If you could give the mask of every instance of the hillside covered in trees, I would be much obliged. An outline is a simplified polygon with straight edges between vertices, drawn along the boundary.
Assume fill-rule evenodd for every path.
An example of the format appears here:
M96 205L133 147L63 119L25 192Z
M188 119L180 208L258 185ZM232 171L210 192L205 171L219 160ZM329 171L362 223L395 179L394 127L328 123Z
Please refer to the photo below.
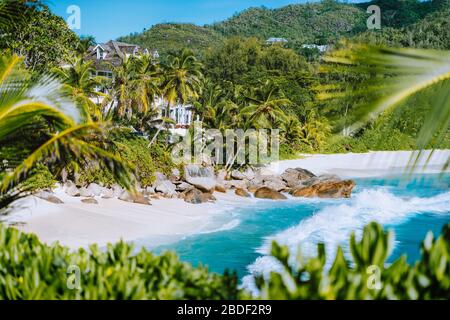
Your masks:
M393 41L392 37L398 36L401 44L412 41L404 36L403 28L411 30L412 38L417 37L417 33L436 37L443 36L436 41L449 44L448 38L448 13L446 0L435 0L422 2L415 0L375 0L367 3L351 4L342 3L334 0L324 0L316 3L294 4L275 9L271 9L263 7L251 8L236 14L227 20L210 25L200 26L175 23L158 24L140 33L133 33L118 40L156 49L163 55L169 52L177 51L187 47L197 53L201 53L206 48L216 45L228 37L254 37L261 40L266 40L271 37L280 37L285 38L290 42L286 45L300 52L302 44L316 44L321 45L332 44L344 37L349 38L363 34L367 31L366 21L370 14L366 12L369 5L375 4L381 7L383 29L377 33L385 34L389 41ZM434 21L441 32L431 32L430 26ZM438 22L434 18L421 20L437 11L441 11L437 14ZM427 41L417 39L417 43L422 41L426 45Z

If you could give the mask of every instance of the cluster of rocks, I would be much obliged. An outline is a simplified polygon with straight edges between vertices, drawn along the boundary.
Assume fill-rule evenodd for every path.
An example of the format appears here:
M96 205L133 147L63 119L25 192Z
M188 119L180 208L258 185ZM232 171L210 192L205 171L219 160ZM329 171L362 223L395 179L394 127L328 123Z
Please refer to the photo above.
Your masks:
M236 188L236 194L242 196L248 197L252 192L256 198L278 200L282 200L287 199L285 192L295 197L305 197L309 198L313 197L326 198L349 198L355 186L355 182L351 180L343 180L336 176L330 175L317 176L307 170L300 168L294 169L288 169L281 175L272 174L263 170L255 171L249 169L245 172L233 171L230 176L231 180L225 182L225 185Z
M286 193L296 197L343 198L349 198L356 183L350 180L342 180L338 177L332 175L316 176L311 172L302 168L288 169L282 174L278 175L267 171L263 168L255 170L249 169L242 171L235 170L230 173L223 170L216 173L212 167L203 167L195 165L187 165L182 172L175 168L169 176L157 172L155 183L151 186L131 193L116 185L111 188L106 188L94 183L80 188L70 181L66 182L63 186L64 192L70 196L83 198L82 202L89 204L97 204L96 196L106 199L115 198L126 202L149 205L152 199L167 198L179 198L188 203L197 204L215 201L214 192L225 193L229 190L233 190L236 196L249 198L253 197L262 199L281 200L287 199ZM62 202L50 193L41 192L40 197L54 203Z

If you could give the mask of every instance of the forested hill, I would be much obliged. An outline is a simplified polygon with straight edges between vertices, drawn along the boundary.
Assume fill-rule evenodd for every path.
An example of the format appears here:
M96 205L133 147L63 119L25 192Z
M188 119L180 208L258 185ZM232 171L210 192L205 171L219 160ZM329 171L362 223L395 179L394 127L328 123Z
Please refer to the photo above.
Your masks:
M445 0L420 1L416 0L375 0L371 2L356 4L346 4L337 2L333 0L325 0L319 3L301 4L294 4L276 9L261 8L250 8L224 21L211 25L201 26L173 23L156 25L149 29L120 38L121 41L138 44L145 47L158 49L161 54L187 47L192 49L197 53L227 37L233 36L254 37L264 40L270 37L282 37L288 39L290 47L298 48L303 44L330 44L343 37L352 37L366 31L367 7L371 4L379 5L382 10L382 22L384 27L401 28L417 23L426 16L434 11L440 10L449 1Z

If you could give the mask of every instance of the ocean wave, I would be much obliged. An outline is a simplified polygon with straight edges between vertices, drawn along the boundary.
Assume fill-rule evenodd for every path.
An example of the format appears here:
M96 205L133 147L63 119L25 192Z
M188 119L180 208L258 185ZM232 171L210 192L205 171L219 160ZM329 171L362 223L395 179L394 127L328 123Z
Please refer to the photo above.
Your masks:
M242 220L236 219L234 219L229 222L217 228L212 229L199 232L199 234L209 234L224 231L231 230L235 228L240 225L241 221Z
M407 219L423 212L438 214L448 214L450 206L450 191L430 198L402 198L391 193L388 188L374 189L364 190L354 196L351 201L325 207L309 218L303 220L297 225L265 239L263 245L256 251L262 255L248 267L249 275L243 278L243 287L255 293L255 287L253 281L253 276L262 275L266 277L273 271L279 271L280 266L277 261L269 256L271 244L274 240L282 245L287 246L294 257L298 254L299 247L304 256L315 256L318 243L326 243L328 266L334 258L339 244L348 252L346 245L351 233L355 232L359 238L365 225L373 221L385 225L401 223Z

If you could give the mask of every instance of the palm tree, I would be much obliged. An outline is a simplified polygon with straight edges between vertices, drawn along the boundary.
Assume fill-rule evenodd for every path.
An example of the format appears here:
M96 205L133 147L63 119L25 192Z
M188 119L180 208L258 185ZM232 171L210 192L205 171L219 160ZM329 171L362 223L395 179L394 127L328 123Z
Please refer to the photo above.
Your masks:
M80 37L80 40L77 46L76 50L80 58L84 59L84 58L88 51L90 47L95 45L96 44L95 39L93 36L83 36L85 37Z
M171 55L169 64L164 67L163 81L161 87L162 96L167 103L166 110L166 117L170 116L171 107L179 103L185 104L189 101L198 99L201 92L201 82L202 76L201 69L202 65L201 64L190 50L184 49L178 55L172 56Z
M403 104L411 97L430 88L436 89L432 107L425 121L418 138L417 145L419 150L425 149L435 137L436 142L442 140L450 125L450 51L441 51L417 49L395 49L362 45L345 44L343 48L331 53L325 59L331 66L322 68L327 74L339 73L345 70L351 69L353 73L366 74L370 75L368 79L352 90L348 90L342 85L336 84L321 87L319 97L323 99L339 99L364 94L372 94L377 97L372 103L367 103L357 107L356 120L351 129L357 130L368 121L375 118L383 112L397 107ZM423 153L419 152L414 160L418 161ZM448 159L446 167L450 163Z
M35 8L42 6L43 1L39 0L0 0L0 30L12 24L19 24L25 22L26 12Z
M223 92L221 88L218 84L212 82L209 78L205 78L201 84L202 89L202 93L198 100L199 101L194 101L194 106L196 114L200 116L200 120L203 122L206 114L208 113L208 110L214 109L221 101L223 97Z
M276 126L280 130L280 134L282 138L281 142L286 143L290 145L294 145L301 141L302 133L302 125L298 118L291 115L286 117L286 119L282 120L281 119L277 121Z
M26 125L33 123L38 119L42 119L46 121L49 138L41 144L37 145L25 157L16 159L11 163L18 163L0 174L0 208L4 208L15 200L26 195L22 182L28 178L30 172L37 163L44 161L56 171L66 166L68 162L75 161L79 163L85 163L89 161L95 161L109 170L117 180L125 186L129 187L131 182L128 167L117 157L90 142L92 137L99 139L104 131L101 124L85 121L75 105L71 101L60 94L61 85L53 79L46 77L33 81L26 70L22 69L23 58L13 55L3 55L0 59L0 145L4 145L12 140L21 141L32 133L20 130Z
M266 82L259 88L248 96L249 105L242 110L242 114L246 114L249 115L249 119L254 123L255 127L260 128L272 128L278 120L286 118L285 114L281 107L291 104L291 101L285 97L279 88L270 82Z
M104 105L109 104L108 111L114 113L115 117L122 120L125 115L129 121L133 113L145 114L154 108L155 99L159 94L160 72L157 64L150 55L125 57L122 64L113 68L114 78L111 87L111 94L109 98L104 100Z
M86 62L81 58L77 58L71 62L68 67L59 68L55 68L51 71L56 74L63 84L63 90L73 97L77 103L84 112L86 117L92 117L98 120L102 120L102 114L100 109L96 103L91 99L97 99L101 97L106 97L106 95L98 91L98 88L105 85L109 80L105 77L93 76L95 70L92 66L93 62Z

